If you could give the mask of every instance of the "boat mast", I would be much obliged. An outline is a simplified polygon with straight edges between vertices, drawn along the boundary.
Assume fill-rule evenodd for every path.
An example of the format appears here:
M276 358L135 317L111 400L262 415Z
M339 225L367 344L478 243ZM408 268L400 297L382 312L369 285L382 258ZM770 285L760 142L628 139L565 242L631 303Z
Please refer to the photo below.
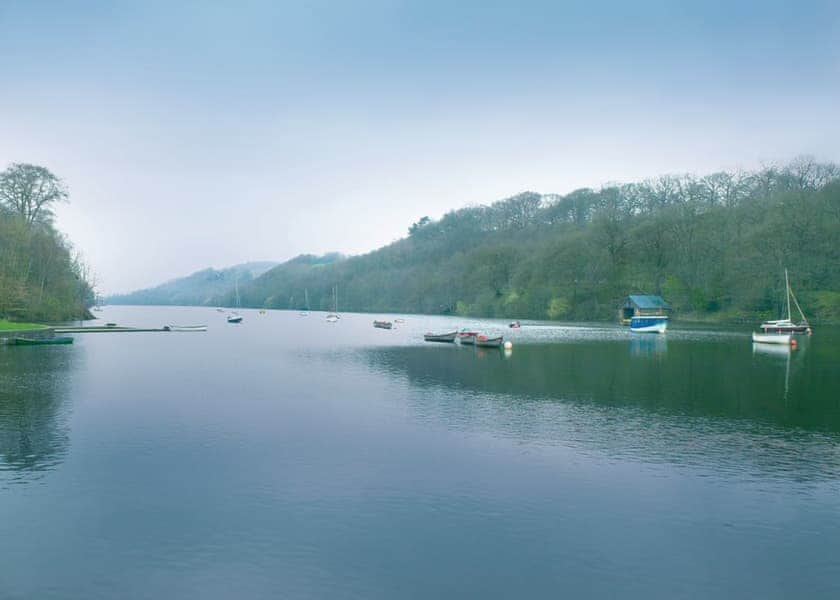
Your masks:
M785 269L786 291L787 313L787 319L790 323L791 319L791 314L790 297L791 291L790 291L788 271L786 267Z

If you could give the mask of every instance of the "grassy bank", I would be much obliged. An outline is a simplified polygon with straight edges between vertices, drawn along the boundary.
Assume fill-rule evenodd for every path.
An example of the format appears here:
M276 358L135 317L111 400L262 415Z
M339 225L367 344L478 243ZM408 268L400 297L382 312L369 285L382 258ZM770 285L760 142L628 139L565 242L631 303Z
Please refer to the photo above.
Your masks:
M7 331L18 331L31 330L44 329L47 328L43 325L31 323L13 322L0 319L0 332Z

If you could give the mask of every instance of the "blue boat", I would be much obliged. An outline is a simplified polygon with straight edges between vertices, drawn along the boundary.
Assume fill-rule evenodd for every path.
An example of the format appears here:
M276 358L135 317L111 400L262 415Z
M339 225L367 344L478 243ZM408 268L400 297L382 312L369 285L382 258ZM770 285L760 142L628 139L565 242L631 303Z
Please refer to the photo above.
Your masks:
M634 332L645 333L663 333L667 330L668 316L635 316L631 318L630 325L630 330Z

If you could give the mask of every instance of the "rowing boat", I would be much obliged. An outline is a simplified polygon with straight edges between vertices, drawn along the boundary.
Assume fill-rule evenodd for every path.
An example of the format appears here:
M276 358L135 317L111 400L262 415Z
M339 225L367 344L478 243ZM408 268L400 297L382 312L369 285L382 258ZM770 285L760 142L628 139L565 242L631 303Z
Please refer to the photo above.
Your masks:
M475 339L475 344L477 347L498 348L502 346L503 341L503 337L499 336L500 337L490 338L484 335L478 335Z
M36 339L17 337L12 340L12 345L24 346L47 345L72 344L74 338L70 337L63 336L59 337Z
M463 345L475 345L475 340L478 334L477 332L463 330L458 333L457 340Z
M441 334L428 333L424 334L424 340L428 342L433 342L454 343L458 332L454 332Z
M388 330L392 329L393 325L393 323L388 321L379 321L375 320L373 323L374 328L388 329Z

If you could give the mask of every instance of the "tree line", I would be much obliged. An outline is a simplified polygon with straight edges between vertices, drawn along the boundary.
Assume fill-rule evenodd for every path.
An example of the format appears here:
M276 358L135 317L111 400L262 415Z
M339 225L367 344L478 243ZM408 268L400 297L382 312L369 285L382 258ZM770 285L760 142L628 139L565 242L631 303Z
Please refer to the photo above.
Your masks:
M803 156L787 164L750 171L719 172L704 176L668 175L641 182L580 189L562 196L528 192L490 204L453 210L436 221L425 216L412 224L406 237L374 252L350 258L302 256L283 264L239 288L244 306L300 309L307 289L312 309L330 309L333 286L338 286L341 311L438 313L489 317L588 320L613 319L623 298L632 293L660 294L672 304L677 316L751 321L778 314L784 297L783 268L790 268L792 285L813 320L840 321L840 167ZM232 303L231 293L218 297L220 303Z
M55 205L67 201L68 192L63 182L46 168L34 165L15 163L0 173L0 318L44 321L74 319L83 317L94 300L93 287L85 267L64 235L55 229L53 222Z

